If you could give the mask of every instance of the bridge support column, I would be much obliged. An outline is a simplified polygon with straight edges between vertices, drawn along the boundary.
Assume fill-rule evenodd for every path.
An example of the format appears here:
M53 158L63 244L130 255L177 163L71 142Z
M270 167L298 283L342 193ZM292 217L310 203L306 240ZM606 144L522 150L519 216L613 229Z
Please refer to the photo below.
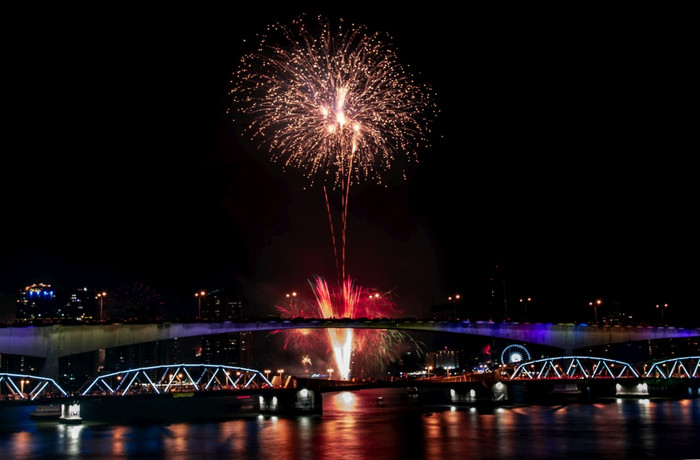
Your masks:
M508 400L508 386L501 381L494 383L491 387L491 396L493 402L504 402Z
M289 388L287 389L273 389L262 393L259 397L260 413L270 415L305 415L318 414L322 413L322 396L320 392L316 390L304 388Z
M59 372L59 358L56 354L51 354L46 357L43 368L40 374L41 376L51 378L58 382Z
M474 405L499 403L503 403L509 400L509 392L508 385L502 382L498 382L487 384L480 382L471 382L458 384L449 390L449 398L450 404L459 405Z
M643 382L634 382L630 383L618 383L614 386L616 390L615 395L620 397L629 396L636 396L634 397L643 396L649 396L649 393L647 383Z

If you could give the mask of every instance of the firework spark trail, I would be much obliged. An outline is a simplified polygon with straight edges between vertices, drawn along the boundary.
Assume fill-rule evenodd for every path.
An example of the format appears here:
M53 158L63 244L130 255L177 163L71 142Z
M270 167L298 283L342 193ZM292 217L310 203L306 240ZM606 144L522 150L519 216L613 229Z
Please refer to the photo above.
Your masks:
M245 55L241 69L236 73L237 84L231 93L243 112L254 117L248 128L253 138L260 137L269 148L273 161L281 161L284 167L297 167L313 182L319 178L341 188L345 180L352 182L368 179L382 180L382 173L389 170L398 156L416 160L416 150L427 143L426 112L433 107L427 91L412 82L397 61L396 54L378 33L368 35L362 26L346 31L341 24L335 34L328 23L320 22L321 34L314 37L305 22L297 20L295 29L280 25L271 28L282 35L280 45L264 37L257 52Z
M252 139L260 139L269 151L272 162L280 162L284 169L297 168L310 180L311 186L317 181L341 191L341 208L340 251L333 245L341 281L345 279L345 253L349 191L352 184L371 179L381 184L399 158L417 162L417 150L428 145L428 114L437 112L428 87L415 84L398 61L396 53L390 45L389 38L377 33L370 33L362 26L345 27L341 20L336 29L319 17L316 23L308 23L302 16L289 26L277 24L268 28L268 35L262 36L258 48L244 56L231 92L234 103L241 113L252 118L247 127Z
M253 140L260 139L269 152L271 160L282 164L284 170L290 168L299 169L313 187L317 181L323 185L337 271L342 287L333 295L324 280L318 279L312 285L321 317L354 317L361 289L354 286L345 272L346 256L347 211L351 185L367 179L383 183L398 160L417 161L417 151L428 145L428 119L437 112L428 87L416 84L400 64L387 36L367 32L365 27L352 25L347 29L341 19L336 29L320 17L311 25L303 15L289 26L278 24L268 27L268 34L262 36L255 51L244 55L231 93L234 104L242 114L251 119L246 128ZM341 375L347 375L353 331L341 332L328 330ZM341 211L339 238L341 249L337 245L326 185L340 191Z

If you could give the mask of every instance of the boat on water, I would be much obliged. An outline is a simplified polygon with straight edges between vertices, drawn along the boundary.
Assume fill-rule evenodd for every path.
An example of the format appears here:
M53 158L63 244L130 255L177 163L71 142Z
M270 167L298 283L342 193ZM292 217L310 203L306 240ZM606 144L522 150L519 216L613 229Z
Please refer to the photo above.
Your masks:
M35 410L30 413L29 417L34 420L57 420L61 415L61 406L58 404L49 404L47 405L40 405L36 406Z

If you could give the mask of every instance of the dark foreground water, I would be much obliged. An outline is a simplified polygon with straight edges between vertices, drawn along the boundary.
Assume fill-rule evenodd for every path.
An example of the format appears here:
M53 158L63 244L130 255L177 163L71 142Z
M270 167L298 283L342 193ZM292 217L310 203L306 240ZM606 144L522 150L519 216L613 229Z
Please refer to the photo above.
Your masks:
M0 432L0 459L92 458L235 459L340 459L506 459L510 458L545 459L673 459L700 458L700 399L668 400L611 400L597 403L519 406L491 409L449 408L428 410L415 405L402 389L377 389L354 392L329 393L323 396L324 415L315 417L256 417L213 423L186 423L140 426L109 426L86 423L72 427L52 422L19 421L15 427ZM378 396L383 396L383 405L378 403Z

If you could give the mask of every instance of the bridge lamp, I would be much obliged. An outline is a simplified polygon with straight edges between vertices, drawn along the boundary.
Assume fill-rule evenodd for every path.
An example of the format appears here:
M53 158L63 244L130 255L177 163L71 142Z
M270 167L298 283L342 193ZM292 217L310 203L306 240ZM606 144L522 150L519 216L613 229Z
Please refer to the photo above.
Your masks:
M194 294L198 299L198 314L197 319L201 319L201 300L206 294L206 292L202 290L202 291L199 292Z
M96 298L100 300L100 313L99 320L102 321L103 319L103 301L105 296L107 295L106 292L102 292L97 294Z
M669 307L669 304L667 303L663 303L665 304L658 304L656 305L656 309L660 310L661 314L661 318L662 326L666 325L665 324L664 317L664 310Z
M594 308L595 322L598 323L597 308L602 305L602 301L601 299L597 299L594 301L589 302L589 306L595 307Z
M289 302L290 307L295 307L295 301L297 297L297 292L295 291L286 294L286 298L290 301Z
M282 374L284 373L284 369L278 369L277 371L279 375L280 379L280 387L282 387Z
M328 374L329 372L329 380L333 379L332 378L332 375L334 371L333 368L328 368L330 369L327 369Z
M271 370L270 369L266 369L265 371L264 369L264 372L266 375L267 380L269 381L269 375L271 372Z

